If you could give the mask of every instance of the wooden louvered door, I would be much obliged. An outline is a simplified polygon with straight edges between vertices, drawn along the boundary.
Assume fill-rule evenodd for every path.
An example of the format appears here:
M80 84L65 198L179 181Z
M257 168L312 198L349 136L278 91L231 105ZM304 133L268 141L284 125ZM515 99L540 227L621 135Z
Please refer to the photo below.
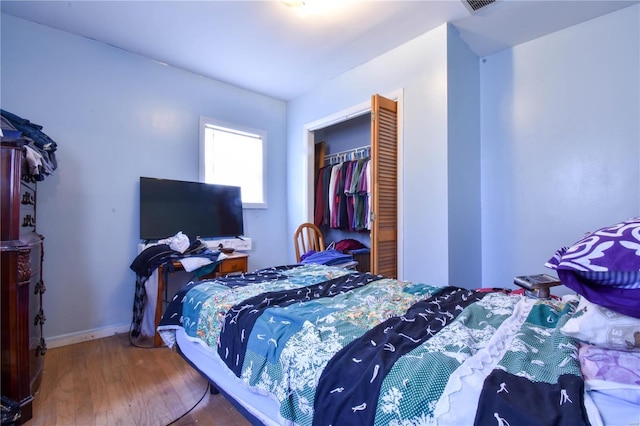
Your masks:
M371 272L390 278L397 278L398 272L397 264L398 260L397 249L397 224L398 220L397 209L398 198L397 189L398 162L397 135L397 102L378 95L372 95L371 122L371 141L372 147L371 160L371 181L373 185L371 211Z

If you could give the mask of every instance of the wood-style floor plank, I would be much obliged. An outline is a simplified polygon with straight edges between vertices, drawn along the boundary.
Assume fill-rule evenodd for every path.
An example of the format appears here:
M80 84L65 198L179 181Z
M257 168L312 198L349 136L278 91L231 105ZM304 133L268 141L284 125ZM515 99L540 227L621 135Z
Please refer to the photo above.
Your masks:
M176 353L167 348L141 348L130 345L127 333L48 350L45 357L42 383L33 403L33 419L28 422L28 426L51 425L71 426L106 425L167 425L188 411L204 394L204 399L188 414L174 424L180 426L192 425L233 426L244 426L250 424L221 394L211 395L207 390L207 382ZM150 340L142 344L152 344Z

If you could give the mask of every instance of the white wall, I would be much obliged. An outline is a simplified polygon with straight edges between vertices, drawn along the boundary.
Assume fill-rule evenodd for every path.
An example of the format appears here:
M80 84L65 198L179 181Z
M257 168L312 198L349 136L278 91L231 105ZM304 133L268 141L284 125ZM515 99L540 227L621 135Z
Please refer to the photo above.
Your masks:
M514 275L550 272L543 265L558 248L572 244L587 232L639 214L640 210L640 59L640 6L636 5L484 58L481 65L482 111L482 188L483 282L489 286L502 286L511 282Z
M131 320L135 277L129 266L136 254L139 231L138 181L140 176L161 177L186 180L198 180L198 120L201 115L268 131L268 186L269 208L265 210L245 210L245 233L253 238L254 250L250 253L249 268L254 269L287 262L288 239L280 238L286 233L285 184L285 103L154 62L109 46L2 14L2 61L1 100L3 108L43 126L43 130L59 144L57 154L59 169L38 186L38 229L45 237L44 275L47 291L43 297L47 319L43 331L49 339L129 324Z

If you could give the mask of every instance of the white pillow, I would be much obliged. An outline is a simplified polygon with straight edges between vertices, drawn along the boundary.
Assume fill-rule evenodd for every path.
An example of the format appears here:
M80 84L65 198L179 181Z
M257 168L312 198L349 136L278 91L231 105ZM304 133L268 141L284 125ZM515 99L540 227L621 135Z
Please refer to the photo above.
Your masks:
M585 297L581 297L576 310L572 316L560 330L564 334L595 346L607 349L634 351L640 351L640 319L627 316L590 302Z

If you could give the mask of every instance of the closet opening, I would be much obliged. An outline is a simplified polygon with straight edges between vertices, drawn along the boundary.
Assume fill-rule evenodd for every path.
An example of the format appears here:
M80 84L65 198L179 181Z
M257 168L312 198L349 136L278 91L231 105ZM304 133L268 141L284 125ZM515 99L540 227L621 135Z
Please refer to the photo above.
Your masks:
M402 91L397 91L385 98L375 94L370 102L363 103L306 125L305 130L308 145L307 202L307 219L321 228L326 244L342 242L355 247L354 257L359 263L358 270L377 273L396 278L401 278L402 216L401 142L402 138L401 119Z
M350 244L359 250L355 256L363 273L370 271L369 253L362 247L371 248L369 213L371 200L370 162L371 158L371 113L369 112L360 116L314 131L314 161L314 223L319 226L327 243L349 240Z

